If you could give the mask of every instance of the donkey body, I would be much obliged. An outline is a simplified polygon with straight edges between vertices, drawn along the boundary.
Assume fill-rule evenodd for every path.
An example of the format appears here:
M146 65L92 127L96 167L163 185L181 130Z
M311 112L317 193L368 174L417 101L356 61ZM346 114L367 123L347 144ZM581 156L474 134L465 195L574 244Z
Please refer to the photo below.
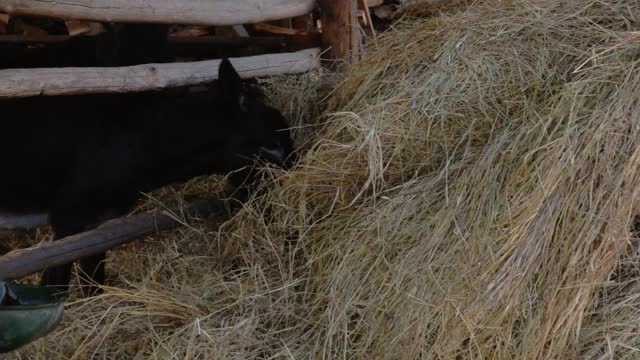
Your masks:
M253 175L251 168L256 158L283 166L294 149L285 120L278 111L264 104L261 98L248 91L229 61L225 60L220 64L218 88L206 92L174 94L156 93L38 97L0 101L4 117L11 120L4 123L0 138L0 149L4 171L0 179L0 211L27 214L46 212L57 239L88 230L112 218L127 214L144 192L202 175L233 173L230 180L238 186ZM81 270L99 284L104 284L104 254L80 260ZM71 263L46 270L41 281L45 285L66 287L70 279Z

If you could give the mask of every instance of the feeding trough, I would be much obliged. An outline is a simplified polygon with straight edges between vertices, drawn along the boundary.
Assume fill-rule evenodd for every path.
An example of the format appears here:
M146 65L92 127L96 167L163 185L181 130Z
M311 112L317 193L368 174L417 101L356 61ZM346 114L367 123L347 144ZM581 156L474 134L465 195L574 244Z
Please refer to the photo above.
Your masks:
M10 352L39 338L48 334L56 328L63 316L64 304L68 297L68 293L42 286L8 283L0 280L0 353Z

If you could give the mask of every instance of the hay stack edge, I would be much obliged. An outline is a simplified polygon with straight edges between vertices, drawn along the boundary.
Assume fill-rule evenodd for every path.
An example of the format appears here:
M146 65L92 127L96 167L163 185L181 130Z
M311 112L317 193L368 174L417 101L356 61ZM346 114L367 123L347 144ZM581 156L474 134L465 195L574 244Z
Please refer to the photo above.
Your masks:
M270 171L276 185L265 195L254 199L220 227L205 222L167 234L160 234L111 254L114 286L98 297L73 301L59 331L21 351L24 356L45 359L57 358L302 359L629 359L640 357L640 259L634 226L640 188L640 2L617 0L583 1L509 0L483 2L427 18L420 4L408 5L394 29L368 44L366 55L325 99L322 126L317 126L323 91L307 79L314 74L266 81L275 101L299 124L298 137L309 141L298 167L288 173ZM209 191L215 181L207 179L190 183L185 191Z

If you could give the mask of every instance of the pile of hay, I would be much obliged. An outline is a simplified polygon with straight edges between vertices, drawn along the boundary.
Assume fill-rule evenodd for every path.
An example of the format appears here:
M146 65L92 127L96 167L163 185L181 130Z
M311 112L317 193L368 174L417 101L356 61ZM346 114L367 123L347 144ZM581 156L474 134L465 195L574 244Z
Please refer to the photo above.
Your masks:
M57 333L22 351L35 358L194 358L203 359L304 358L443 359L466 358L637 358L640 345L640 278L638 244L632 231L640 181L640 2L615 0L587 1L509 0L479 3L460 12L431 19L407 16L368 48L367 55L330 96L327 123L296 169L288 173L272 172L277 186L268 195L254 200L220 228L208 222L159 236L117 252L118 288L109 288L103 296L71 303L66 321Z

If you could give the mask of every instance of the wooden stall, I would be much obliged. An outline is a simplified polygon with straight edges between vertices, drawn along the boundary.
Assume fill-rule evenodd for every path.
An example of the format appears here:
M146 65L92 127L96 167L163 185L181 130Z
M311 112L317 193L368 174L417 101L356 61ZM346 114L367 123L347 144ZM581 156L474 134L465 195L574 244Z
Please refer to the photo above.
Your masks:
M167 41L181 57L199 60L162 63L146 63L132 66L108 67L75 66L24 68L17 66L0 70L0 98L98 93L116 93L155 90L206 83L216 79L220 61L218 55L230 49L259 49L253 55L231 57L231 61L242 78L301 73L309 71L321 64L337 69L346 68L359 59L364 39L375 34L367 0L221 0L213 1L191 0L69 0L62 2L50 0L1 0L0 5L0 47L15 48L44 48L79 42L93 42L107 23L170 24L175 26ZM42 269L41 259L42 250L34 249L0 257L0 277L15 278ZM141 230L128 231L126 225L118 241L103 241L98 237L100 252L152 230L145 217ZM70 242L61 241L46 246L53 251L64 250L65 244L74 243L79 250L76 255L64 257L63 261L71 261L87 254L81 250L94 234L78 235ZM18 262L22 264L22 258L29 259L17 274L7 272ZM372 6L380 6L384 1L376 0ZM163 217L167 227L172 223ZM50 265L62 261L56 258Z
M238 56L229 56L246 77L300 73L308 71L319 65L320 55L323 65L339 69L347 68L360 57L364 38L375 34L367 0L221 0L215 1L183 0L71 0L62 2L50 0L2 0L0 4L0 46L50 46L69 42L80 37L88 38L101 32L101 23L150 23L175 25L178 29L170 35L169 41L179 54L186 56L187 60L169 64L142 65L123 68L66 67L62 69L44 68L28 71L17 68L0 70L0 97L15 97L106 92L120 92L154 90L169 87L201 84L215 79L218 59L222 49L261 49ZM59 30L52 31L20 21L23 17L57 19L64 21L66 33L61 34ZM21 25L20 31L11 33L12 23ZM383 1L377 0L371 4L379 6ZM195 57L198 61L189 60Z

